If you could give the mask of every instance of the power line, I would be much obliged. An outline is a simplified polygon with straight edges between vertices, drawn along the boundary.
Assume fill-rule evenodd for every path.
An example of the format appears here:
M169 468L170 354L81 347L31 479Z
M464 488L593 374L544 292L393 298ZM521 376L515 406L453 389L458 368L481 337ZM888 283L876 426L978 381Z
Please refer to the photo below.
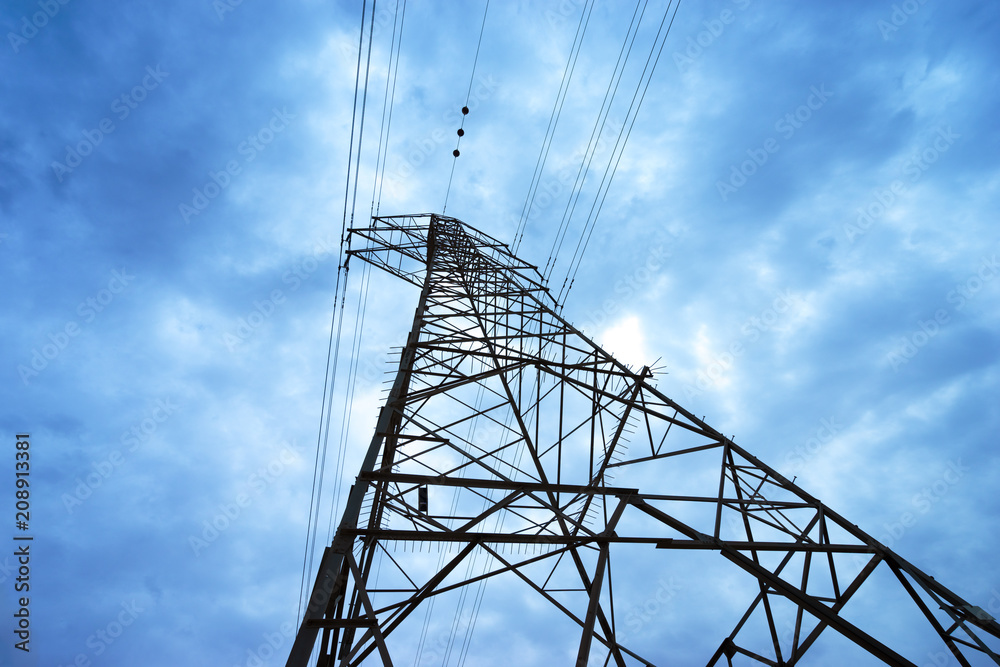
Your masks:
M395 97L396 85L398 78L398 70L406 8L406 0L403 0L402 14L399 13L399 0L397 0L393 26L393 41L390 46L389 72L387 72L387 98L389 98L388 115L385 125L385 149L382 155L383 159L377 180L378 195L373 208L373 216L379 213L384 175L388 153L388 143ZM396 19L398 15L399 25L399 38L396 40ZM391 98L388 93L390 75L392 80ZM392 46L395 45L395 66L393 66ZM383 109L383 118L385 118L385 103ZM382 144L380 138L380 153Z
M353 179L354 196L350 208L350 220L353 225L356 205L358 180L371 58L371 40L374 32L375 0L373 0L364 81L364 90L361 97L360 122L358 124L358 98L361 87L361 64L364 51L364 25L367 12L367 0L363 0L359 37L349 150L348 154L338 267L335 289L335 299L324 381L323 395L310 501L310 507L299 602L299 618L303 610L307 573L312 570L328 447L329 429L339 358L339 353L343 323L343 315L347 289L348 268L344 249L348 224L348 207ZM358 129L357 138L357 150L353 178L351 164L355 154L354 149L356 124ZM340 298L340 316L338 322L336 301L338 293Z
M575 179L569 200L553 242L543 275L548 279L553 271L564 240L569 228L571 219L584 186L592 162L595 156L615 98L648 4L648 0L643 1L642 13L639 13L639 5L641 0L637 0L630 24L621 48L610 80L582 160Z
M677 0L676 4L671 0L665 11L645 65L626 115L626 122L621 129L612 152L612 161L605 170L598 192L570 264L570 269L557 298L562 308L573 284L602 208L612 181L618 167L645 96L680 6L681 0ZM674 11L670 15L671 5ZM671 18L667 24L668 14ZM659 49L655 48L659 42Z
M515 234L512 246L514 251L518 250L537 191L548 155L549 150L561 113L563 105L576 64L593 8L593 0L589 0L584 6L560 85L535 167Z
M469 112L469 103L471 99L471 92L483 37L484 30L489 7L489 0L487 0L485 7L477 46L465 104L462 109L462 121L460 127L457 132L458 138L453 154L453 160L442 211L443 215L446 211L446 209L456 165L460 152L459 148L461 140L465 133L464 128L465 119Z
M353 401L356 384L358 365L358 355L365 323L370 282L370 265L364 264L363 268L357 308L355 314L355 324L350 353L348 357L351 361L348 373L348 390L342 405L341 429L337 454L337 472L333 494L327 532L328 538L332 537L334 518L338 513L352 412L349 408ZM394 71L398 71L399 52L402 40L403 20L405 16L405 0L403 2L403 13L400 17L400 6L397 0L395 10L392 36L389 51L390 55L386 72L386 87L383 100L382 120L380 124L379 151L376 161L376 175L373 181L373 197L370 213L374 217L381 198L381 186L384 181L384 173L387 161L389 135L396 82ZM390 99L390 79L392 84L392 94ZM376 201L376 189L379 193ZM397 41L397 24L399 37ZM393 54L395 49L395 61Z

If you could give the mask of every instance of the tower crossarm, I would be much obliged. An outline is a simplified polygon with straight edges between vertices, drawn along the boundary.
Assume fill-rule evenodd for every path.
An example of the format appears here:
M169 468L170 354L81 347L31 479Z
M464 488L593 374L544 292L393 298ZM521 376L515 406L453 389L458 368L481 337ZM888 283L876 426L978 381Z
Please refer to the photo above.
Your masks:
M441 243L442 254L439 259L442 263L452 262L466 269L474 269L478 278L485 281L500 278L514 288L511 293L519 295L528 292L548 293L537 266L525 262L514 256L508 245L454 218L429 213L422 214L373 217L369 227L356 227L348 230L348 256L356 256L413 284L421 286L427 261L427 241L432 225L436 230Z

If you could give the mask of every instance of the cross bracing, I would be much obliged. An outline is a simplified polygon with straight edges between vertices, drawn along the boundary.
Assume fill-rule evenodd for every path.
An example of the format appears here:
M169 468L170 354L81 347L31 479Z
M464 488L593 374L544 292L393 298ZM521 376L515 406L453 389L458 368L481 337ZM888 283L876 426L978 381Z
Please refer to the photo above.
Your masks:
M618 579L639 549L667 559L673 551L713 551L756 582L756 593L733 627L719 629L718 649L703 659L709 665L732 665L734 659L769 665L797 665L823 633L834 633L888 665L914 665L903 647L888 645L846 617L845 607L877 570L888 572L957 665L1000 664L996 649L1000 626L991 616L943 586L658 390L649 367L635 369L622 364L563 319L536 268L514 256L504 244L455 219L431 214L372 218L371 226L350 230L350 254L420 287L420 298L394 380L332 544L325 551L310 601L287 665L306 665L315 649L321 665L397 664L413 660L412 627L419 627L436 601L496 582L516 586L557 611L551 641L563 643L566 660L577 664L656 665L624 635Z

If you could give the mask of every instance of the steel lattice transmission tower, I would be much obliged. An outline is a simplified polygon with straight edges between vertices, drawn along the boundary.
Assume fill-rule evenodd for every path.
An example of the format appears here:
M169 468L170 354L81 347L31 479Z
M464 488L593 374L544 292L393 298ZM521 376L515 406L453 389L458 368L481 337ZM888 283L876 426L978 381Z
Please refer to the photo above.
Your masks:
M565 655L579 664L654 665L628 645L615 596L628 587L613 576L628 572L630 553L667 557L670 549L715 551L757 581L760 590L732 631L719 629L720 644L707 665L731 664L736 655L767 665L795 665L824 630L835 632L891 666L914 664L843 617L841 610L880 564L887 568L951 655L963 666L972 660L1000 663L1000 657L982 640L1000 637L998 623L881 544L655 388L648 366L636 371L620 363L561 318L535 267L515 257L506 245L453 218L436 215L375 217L370 227L350 230L353 255L420 287L420 299L396 375L332 545L325 549L308 608L286 664L304 667L319 643L319 665L390 664L412 659L414 640L426 615L413 612L490 580L511 582L498 590L508 594L516 586L557 611L548 633L572 645ZM643 480L644 489L614 482L614 477ZM692 474L686 460L697 460L701 474Z

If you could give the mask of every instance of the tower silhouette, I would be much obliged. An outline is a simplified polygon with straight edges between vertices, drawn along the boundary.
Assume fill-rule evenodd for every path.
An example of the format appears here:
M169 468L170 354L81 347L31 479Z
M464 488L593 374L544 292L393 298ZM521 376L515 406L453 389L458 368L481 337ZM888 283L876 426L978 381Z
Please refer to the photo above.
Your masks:
M426 638L417 609L428 609L445 596L473 596L473 608L481 604L485 582L506 581L556 610L550 636L573 645L565 654L577 664L652 665L625 637L619 597L627 587L620 577L628 564L687 550L714 551L757 582L756 595L733 629L720 628L718 650L702 659L709 665L733 664L733 658L769 665L796 665L824 631L834 632L889 665L915 664L846 618L842 610L880 565L889 572L957 665L1000 663L995 647L1000 627L986 611L965 601L658 390L650 368L627 368L563 319L536 268L516 257L506 245L452 217L426 214L373 218L370 227L352 229L349 254L397 276L422 290L395 377L332 544L326 548L287 666L304 666L318 647L318 665L397 664Z

